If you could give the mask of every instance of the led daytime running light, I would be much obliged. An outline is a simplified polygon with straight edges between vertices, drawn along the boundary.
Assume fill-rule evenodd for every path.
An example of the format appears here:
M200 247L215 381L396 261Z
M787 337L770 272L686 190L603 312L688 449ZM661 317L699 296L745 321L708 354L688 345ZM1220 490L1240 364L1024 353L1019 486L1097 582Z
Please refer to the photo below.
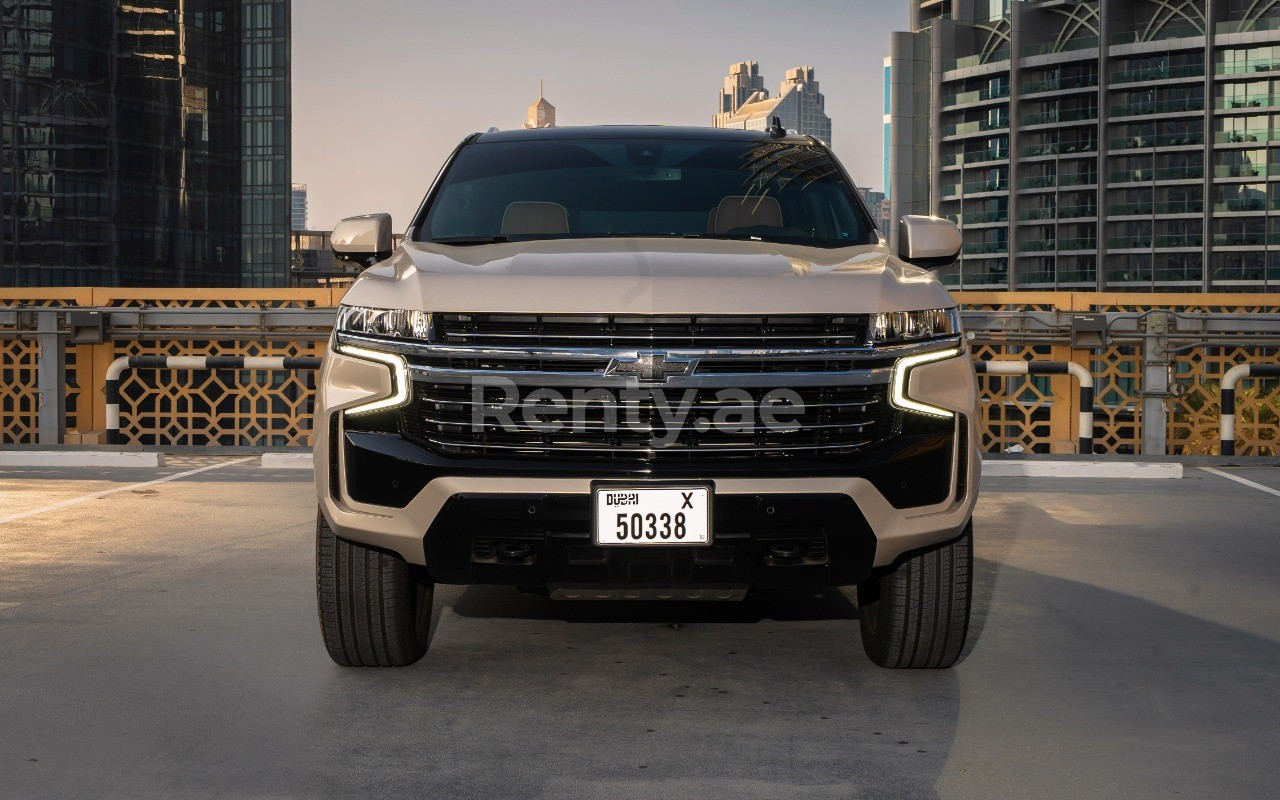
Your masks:
M891 403L897 408L937 417L948 418L954 417L954 413L950 410L929 405L913 400L907 396L906 388L911 370L915 367L959 356L962 352L958 347L944 350L923 353L898 359L894 366L891 381Z
M394 408L407 404L410 398L410 380L407 361L399 355L352 346L344 345L337 350L342 354L365 360L381 363L390 367L392 375L392 395L353 406L344 410L346 414L356 415Z

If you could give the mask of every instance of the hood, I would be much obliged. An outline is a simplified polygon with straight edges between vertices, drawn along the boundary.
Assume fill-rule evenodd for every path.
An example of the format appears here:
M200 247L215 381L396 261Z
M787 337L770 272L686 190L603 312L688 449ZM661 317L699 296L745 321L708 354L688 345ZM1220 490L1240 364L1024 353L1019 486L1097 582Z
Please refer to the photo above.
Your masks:
M956 305L932 274L898 260L884 244L828 250L751 241L621 238L605 239L532 241L460 246L407 242L388 260L365 271L343 299L346 304L458 313L470 312L636 314L831 314L945 308Z

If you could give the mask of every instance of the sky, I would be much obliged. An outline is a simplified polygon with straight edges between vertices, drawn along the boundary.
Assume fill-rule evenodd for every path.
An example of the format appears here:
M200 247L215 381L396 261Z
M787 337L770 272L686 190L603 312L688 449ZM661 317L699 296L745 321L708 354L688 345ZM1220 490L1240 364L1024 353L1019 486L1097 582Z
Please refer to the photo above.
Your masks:
M730 63L756 60L773 97L788 67L813 65L833 124L833 148L859 185L881 190L882 61L889 48L888 33L907 27L906 0L811 0L795 2L704 0L469 0L359 0L296 0L293 4L293 181L309 185L309 228L327 230L343 217L376 212L392 213L396 230L404 229L448 154L468 133L521 127L542 79L560 125L621 124L709 125Z

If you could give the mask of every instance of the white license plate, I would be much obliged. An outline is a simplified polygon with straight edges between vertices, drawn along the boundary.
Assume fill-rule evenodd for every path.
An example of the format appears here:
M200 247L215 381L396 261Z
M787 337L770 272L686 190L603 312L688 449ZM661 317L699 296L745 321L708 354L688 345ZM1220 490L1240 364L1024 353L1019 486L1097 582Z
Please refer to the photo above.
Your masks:
M636 487L632 486L611 486L595 488L595 544L604 546L617 545L642 546L704 545L711 543L710 509L712 492L708 486Z

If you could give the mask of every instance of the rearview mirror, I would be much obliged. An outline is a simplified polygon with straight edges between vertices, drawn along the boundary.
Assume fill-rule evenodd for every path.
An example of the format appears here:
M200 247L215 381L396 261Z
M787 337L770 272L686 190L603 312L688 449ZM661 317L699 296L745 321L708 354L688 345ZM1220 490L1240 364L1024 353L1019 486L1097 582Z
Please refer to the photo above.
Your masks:
M900 219L898 250L900 258L916 266L931 270L950 265L955 262L961 251L963 240L960 230L954 223L937 217L918 215L906 215Z
M382 213L344 219L336 225L331 235L331 247L336 258L341 261L355 263L366 267L390 257L393 249L392 218L389 214Z

